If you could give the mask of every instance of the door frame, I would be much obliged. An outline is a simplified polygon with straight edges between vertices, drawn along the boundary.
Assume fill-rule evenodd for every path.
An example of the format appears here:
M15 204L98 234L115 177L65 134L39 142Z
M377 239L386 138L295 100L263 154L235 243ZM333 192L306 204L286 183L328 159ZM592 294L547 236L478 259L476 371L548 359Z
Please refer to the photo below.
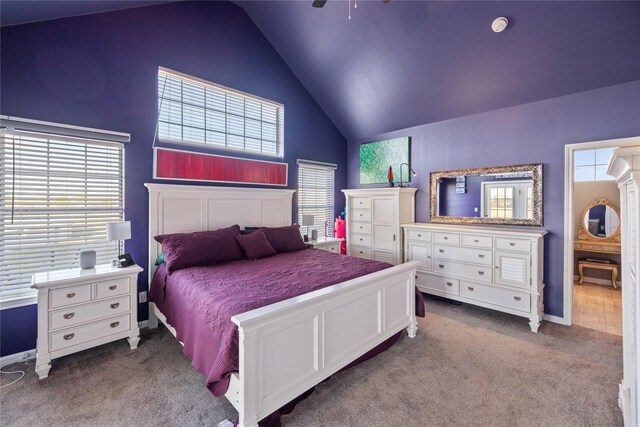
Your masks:
M545 319L566 325L573 325L573 294L574 272L574 232L575 228L574 199L574 152L582 150L616 147L635 146L640 145L640 136L633 137L595 141L570 144L565 144L565 172L564 195L564 250L563 301L563 317L545 315Z

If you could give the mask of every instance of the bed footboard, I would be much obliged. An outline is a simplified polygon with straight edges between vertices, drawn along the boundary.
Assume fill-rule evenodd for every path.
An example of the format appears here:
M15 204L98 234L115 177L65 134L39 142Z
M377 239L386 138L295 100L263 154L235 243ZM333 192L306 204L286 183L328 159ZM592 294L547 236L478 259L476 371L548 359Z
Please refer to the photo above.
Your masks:
M233 392L226 395L239 412L239 427L256 426L259 421L406 327L409 336L414 337L417 330L415 311L415 278L417 262L409 262L262 308L234 316L232 320L239 328L239 374Z

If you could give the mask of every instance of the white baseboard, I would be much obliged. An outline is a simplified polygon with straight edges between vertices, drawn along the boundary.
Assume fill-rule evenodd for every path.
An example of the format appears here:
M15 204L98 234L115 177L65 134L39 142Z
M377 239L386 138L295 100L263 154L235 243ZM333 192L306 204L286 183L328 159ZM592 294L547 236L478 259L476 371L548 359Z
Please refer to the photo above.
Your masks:
M4 356L0 358L0 368L14 363L27 361L36 358L36 349L31 349L33 350L29 350Z
M571 325L562 317L554 316L555 315L544 314L543 316L543 320L558 324L569 326Z
M586 276L584 276L584 282L602 285L611 286L611 280L606 279L594 278ZM576 282L580 279L578 275L574 275L574 282ZM619 289L622 285L621 281L615 281Z

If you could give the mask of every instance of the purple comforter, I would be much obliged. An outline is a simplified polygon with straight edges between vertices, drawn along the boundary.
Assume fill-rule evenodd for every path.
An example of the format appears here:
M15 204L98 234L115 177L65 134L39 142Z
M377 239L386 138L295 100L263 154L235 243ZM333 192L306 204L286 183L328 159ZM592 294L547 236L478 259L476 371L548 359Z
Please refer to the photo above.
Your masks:
M207 387L216 396L222 396L227 391L231 373L238 371L238 333L236 325L230 321L232 316L390 267L387 263L345 256L315 249L308 249L300 251L285 253L257 260L241 260L218 265L183 269L168 275L164 264L157 269L150 290L150 298L166 317L169 324L175 328L178 338L184 345L184 353L192 359L192 363L206 378Z

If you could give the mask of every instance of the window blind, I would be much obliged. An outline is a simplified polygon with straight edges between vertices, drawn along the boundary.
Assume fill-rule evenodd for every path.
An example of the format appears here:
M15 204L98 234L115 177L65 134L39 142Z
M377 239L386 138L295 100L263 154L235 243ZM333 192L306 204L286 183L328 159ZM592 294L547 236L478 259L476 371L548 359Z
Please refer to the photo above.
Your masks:
M4 302L35 295L30 288L32 273L79 267L79 251L86 249L96 249L98 263L109 263L119 254L119 243L106 241L106 223L122 221L124 216L123 181L123 147L122 143L87 140L77 136L69 137L17 131L6 127L0 131L0 175L2 179L0 191L0 301Z
M204 145L221 149L257 153L272 156L283 157L284 107L280 104L179 73L160 68L158 74L158 138L163 141Z
M314 226L309 226L309 230L317 229L319 237L325 236L325 224L327 224L327 236L333 236L335 207L334 199L335 189L335 171L338 166L331 164L321 163L304 160L298 160L298 223L302 223L302 215L314 215ZM307 226L301 226L301 233L306 234Z

